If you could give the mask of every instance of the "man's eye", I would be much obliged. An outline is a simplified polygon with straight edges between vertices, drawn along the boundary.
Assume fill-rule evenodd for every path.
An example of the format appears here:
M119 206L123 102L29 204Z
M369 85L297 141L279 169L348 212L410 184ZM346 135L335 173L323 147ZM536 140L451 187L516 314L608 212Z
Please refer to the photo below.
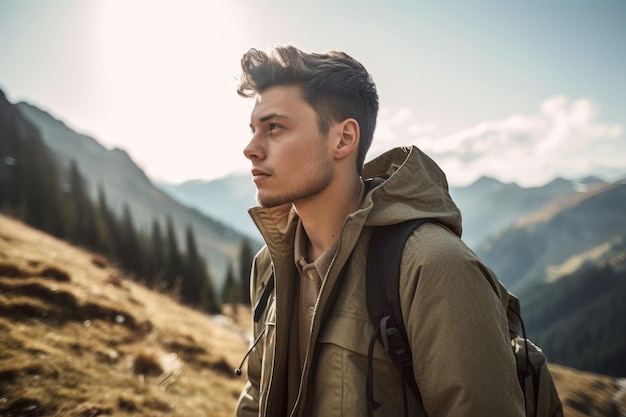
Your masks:
M270 123L269 126L269 130L272 131L273 131L281 127L281 126L275 123Z

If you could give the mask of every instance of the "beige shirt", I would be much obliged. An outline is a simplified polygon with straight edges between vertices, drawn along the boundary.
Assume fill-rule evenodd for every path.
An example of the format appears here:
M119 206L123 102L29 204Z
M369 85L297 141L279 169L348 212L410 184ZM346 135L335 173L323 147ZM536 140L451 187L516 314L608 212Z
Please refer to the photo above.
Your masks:
M323 283L326 279L331 266L337 254L339 241L337 240L317 259L310 263L306 258L309 241L301 221L300 220L295 231L294 251L295 263L300 276L299 285L299 307L298 320L300 355L300 369L302 369L305 360L311 332L313 318L316 311L316 306ZM362 182L359 199L359 207L362 203L365 196L365 187Z
M338 241L334 242L316 261L309 263L305 256L307 252L308 243L308 239L301 223L300 223L296 231L294 252L296 265L300 275L299 286L299 322L300 369L302 369L306 355L306 349L309 344L309 339L311 331L311 327L316 305L323 282L329 270L337 251Z

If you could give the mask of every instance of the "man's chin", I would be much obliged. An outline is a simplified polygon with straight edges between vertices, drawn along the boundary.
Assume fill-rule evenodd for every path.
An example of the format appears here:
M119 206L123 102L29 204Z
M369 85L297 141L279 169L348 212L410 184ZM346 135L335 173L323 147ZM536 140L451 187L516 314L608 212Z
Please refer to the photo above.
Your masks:
M274 197L266 195L264 195L258 192L256 198L257 202L261 207L266 208L271 208L284 204L282 201Z

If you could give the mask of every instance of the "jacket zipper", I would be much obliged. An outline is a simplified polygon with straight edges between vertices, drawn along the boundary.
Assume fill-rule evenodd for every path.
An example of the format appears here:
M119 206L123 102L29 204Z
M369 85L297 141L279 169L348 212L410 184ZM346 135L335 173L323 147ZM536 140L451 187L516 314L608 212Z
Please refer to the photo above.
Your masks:
M269 395L271 388L273 380L273 376L275 364L276 350L276 343L274 340L273 347L272 364L266 393L265 394L264 404L263 411L263 416L267 416L267 411ZM274 288L274 298L273 302L276 303L276 294L277 290L276 281L276 273L273 261L271 265L272 270L272 274L274 274L275 283ZM276 329L274 329L274 339L276 336ZM266 318L266 325L264 328L267 326L267 315ZM262 384L262 381L259 383Z
M267 411L269 395L272 386L273 378L275 364L276 350L276 345L274 342L274 351L273 353L271 371L269 377L268 387L266 392L265 395L264 405L263 416L267 416L268 415Z
M331 260L327 271L323 278L322 283L318 297L314 307L313 315L311 323L307 346L307 349L303 368L297 397L293 408L290 413L290 417L294 417L297 408L301 399L302 389L305 377L305 371L308 365L310 349L311 349L312 335L312 331L314 327L320 302L321 295L325 289L328 277L339 252L339 243L337 248Z

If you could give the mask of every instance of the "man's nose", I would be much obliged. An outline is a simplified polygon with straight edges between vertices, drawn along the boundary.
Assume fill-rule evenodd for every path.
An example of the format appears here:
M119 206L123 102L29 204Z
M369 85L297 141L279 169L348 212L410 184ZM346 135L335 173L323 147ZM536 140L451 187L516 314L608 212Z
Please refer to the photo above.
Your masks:
M244 155L247 159L251 160L256 159L264 159L265 153L263 149L259 139L254 134L247 146L243 150Z

